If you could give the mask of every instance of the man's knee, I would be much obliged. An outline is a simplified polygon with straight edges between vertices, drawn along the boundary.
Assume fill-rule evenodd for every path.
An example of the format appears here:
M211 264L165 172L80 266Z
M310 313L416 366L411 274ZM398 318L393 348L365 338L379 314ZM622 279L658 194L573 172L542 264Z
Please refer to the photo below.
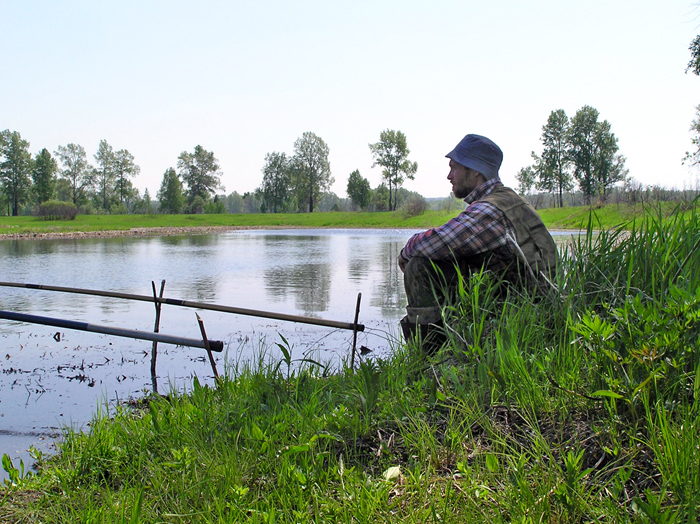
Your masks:
M436 261L423 257L412 257L404 269L404 283L409 307L430 307L435 306L442 301L446 290L454 285L456 274L454 264L443 261Z

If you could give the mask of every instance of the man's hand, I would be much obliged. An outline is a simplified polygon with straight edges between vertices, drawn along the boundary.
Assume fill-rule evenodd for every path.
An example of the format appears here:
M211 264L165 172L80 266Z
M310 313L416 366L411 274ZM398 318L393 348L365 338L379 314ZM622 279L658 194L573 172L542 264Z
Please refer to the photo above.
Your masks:
M408 259L404 257L403 252L403 250L399 253L398 262L399 269L400 269L403 273L408 262Z

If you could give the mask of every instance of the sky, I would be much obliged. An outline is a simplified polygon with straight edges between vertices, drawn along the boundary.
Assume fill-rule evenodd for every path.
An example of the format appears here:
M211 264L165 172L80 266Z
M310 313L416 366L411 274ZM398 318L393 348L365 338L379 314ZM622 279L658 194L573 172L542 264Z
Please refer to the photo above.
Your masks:
M699 174L680 162L691 146L690 126L700 99L700 77L684 72L690 59L689 44L700 31L700 7L691 0L588 0L582 3L557 0L512 1L432 0L156 1L0 0L0 128L19 132L30 144L31 153L72 143L82 144L92 162L100 140L132 153L142 172L132 182L155 197L166 169L176 166L178 154L200 145L218 158L226 193L252 191L261 185L265 154L274 151L292 154L295 140L310 130L327 142L335 193L345 198L348 174L357 169L375 188L381 181L381 168L374 167L368 144L377 142L382 129L403 131L419 171L404 187L428 197L445 197L450 192L446 154L468 133L485 134L505 152L500 175L506 185L516 186L516 171L532 163L531 152L541 153L541 130L552 110L564 109L569 117L586 104L593 107L611 124L631 177L646 185L695 188Z

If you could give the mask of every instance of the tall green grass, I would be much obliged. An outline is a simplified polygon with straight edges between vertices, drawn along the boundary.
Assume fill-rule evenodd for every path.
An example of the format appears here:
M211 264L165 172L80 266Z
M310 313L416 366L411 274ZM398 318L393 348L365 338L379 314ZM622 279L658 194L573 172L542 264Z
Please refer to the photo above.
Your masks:
M213 389L194 381L192 392L144 399L139 409L122 407L100 413L84 433L67 430L58 455L46 459L34 477L16 471L3 492L0 519L17 522L518 522L697 522L700 502L699 400L700 292L700 219L696 206L689 212L651 214L630 228L624 226L594 234L599 225L591 217L586 234L565 249L556 283L558 291L545 297L513 289L504 297L491 274L466 277L458 299L444 310L449 345L430 358L414 343L398 346L390 359L364 359L354 371L344 364L335 369L299 358L284 340L252 361L231 365L224 380Z

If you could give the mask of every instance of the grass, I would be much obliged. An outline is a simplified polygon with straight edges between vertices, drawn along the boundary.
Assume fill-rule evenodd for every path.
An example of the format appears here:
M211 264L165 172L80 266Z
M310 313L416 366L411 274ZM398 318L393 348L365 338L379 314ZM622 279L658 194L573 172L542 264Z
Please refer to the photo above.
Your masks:
M241 227L295 227L320 228L425 228L440 224L459 213L430 211L423 215L407 218L399 213L388 212L368 213L340 212L273 214L169 215L79 215L74 221L45 221L36 217L0 217L0 234L13 234L110 231L115 230L128 230L134 228L146 228L169 227L173 228L230 226Z
M46 221L38 217L24 216L18 217L0 216L0 235L7 234L61 233L124 230L135 228L172 228L229 226L238 227L295 227L318 228L410 228L423 229L440 225L458 214L460 210L446 211L429 211L419 216L407 217L400 212L335 212L311 213L193 215L80 215L71 221ZM650 212L657 212L657 207L608 204L595 210L595 227L606 229L629 223L635 219L641 219ZM549 229L585 229L591 208L583 206L540 210L540 214ZM664 213L670 212L670 204L664 203Z
M563 254L557 292L545 298L511 291L504 299L490 274L468 277L458 299L443 310L449 344L431 358L414 342L398 345L390 359L365 359L355 371L344 365L332 370L313 362L294 362L294 349L281 340L282 355L269 349L252 362L232 364L218 387L205 387L195 380L191 393L145 398L137 408L122 407L98 413L85 434L66 430L58 455L45 458L34 476L4 462L11 475L1 495L0 520L12 522L373 522L579 522L666 523L697 522L700 503L700 347L700 210L697 205L682 212L649 214L630 229L619 227L593 235L594 224Z

